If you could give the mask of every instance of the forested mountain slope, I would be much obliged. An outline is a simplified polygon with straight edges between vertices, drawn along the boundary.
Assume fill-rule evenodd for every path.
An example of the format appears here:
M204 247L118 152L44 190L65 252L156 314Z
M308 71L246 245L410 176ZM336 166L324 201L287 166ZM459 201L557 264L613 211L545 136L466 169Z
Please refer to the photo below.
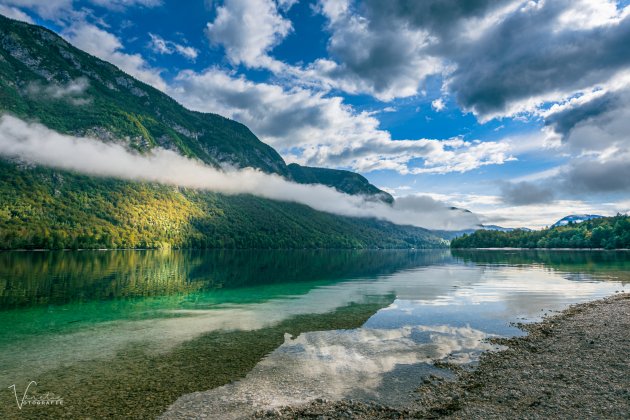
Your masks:
M336 247L351 248L444 246L445 242L422 229L370 219L342 217L316 211L304 205L274 201L246 195L229 196L187 189L93 177L35 166L16 161L0 160L0 248L224 247L235 248L295 248ZM252 167L302 183L322 183L347 193L370 195L388 202L393 199L359 175L350 172L287 165L275 150L262 142L244 125L217 115L189 111L163 93L127 75L114 66L75 48L48 29L0 17L0 114L8 113L29 121L37 121L62 133L93 137L105 142L116 142L141 152L160 147L199 159L212 166Z
M295 248L419 248L445 247L447 243L423 229L371 219L343 217L316 211L304 205L270 200L247 195L230 196L174 187L91 177L43 168L25 167L19 164L0 161L0 249L33 248L57 249L62 248Z
M77 49L54 33L42 27L12 20L0 15L0 110L30 120L37 120L50 128L66 134L87 135L106 141L125 139L132 148L142 152L158 146L176 151L183 155L198 158L210 165L217 166L227 164L238 167L253 167L269 173L275 173L302 183L303 176L293 178L282 157L271 147L262 142L244 125L218 115L190 111L162 92L126 74L113 65ZM343 192L354 193L388 195L372 185L357 173L343 178L339 184L327 183ZM303 168L303 172L310 173L316 168ZM337 177L328 177L332 182Z

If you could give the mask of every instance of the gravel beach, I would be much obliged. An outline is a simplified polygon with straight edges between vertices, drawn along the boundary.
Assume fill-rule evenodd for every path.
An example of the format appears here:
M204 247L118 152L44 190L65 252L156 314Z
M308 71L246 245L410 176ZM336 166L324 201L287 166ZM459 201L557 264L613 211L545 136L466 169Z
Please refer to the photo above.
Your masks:
M550 418L630 418L630 294L620 294L606 299L572 306L561 313L547 318L539 323L520 325L529 335L521 337L493 340L498 344L506 346L507 350L482 354L479 366L473 370L457 369L457 381L448 381L435 377L420 386L416 403L404 410L352 401L339 401L333 402L318 400L306 406L285 408L256 413L258 418L323 419L350 418L356 419L397 418L518 418L527 419Z

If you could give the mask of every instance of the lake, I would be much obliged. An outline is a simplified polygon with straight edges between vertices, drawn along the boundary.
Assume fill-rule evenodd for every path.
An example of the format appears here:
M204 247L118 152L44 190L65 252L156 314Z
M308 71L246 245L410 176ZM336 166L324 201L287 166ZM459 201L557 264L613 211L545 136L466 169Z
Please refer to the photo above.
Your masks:
M449 375L432 365L436 359L458 364L474 364L481 352L497 349L487 338L523 334L513 323L535 321L570 304L599 298L630 288L630 252L510 251L124 251L0 252L0 389L0 418L151 418L161 415L172 404L203 399L205 405L226 419L275 405L302 403L318 397L374 400L394 406L406 403L427 374ZM26 404L17 407L26 391Z

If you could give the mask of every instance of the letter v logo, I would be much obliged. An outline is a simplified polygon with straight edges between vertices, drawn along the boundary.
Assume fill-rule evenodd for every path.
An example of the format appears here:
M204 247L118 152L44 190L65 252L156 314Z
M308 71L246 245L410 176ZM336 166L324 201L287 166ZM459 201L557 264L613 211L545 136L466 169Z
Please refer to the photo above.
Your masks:
M30 381L22 397L21 402L18 398L16 389L16 385L14 384L8 387L9 388L13 388L14 394L18 408L21 410L22 407L27 394L30 387L33 384L37 385L37 381Z

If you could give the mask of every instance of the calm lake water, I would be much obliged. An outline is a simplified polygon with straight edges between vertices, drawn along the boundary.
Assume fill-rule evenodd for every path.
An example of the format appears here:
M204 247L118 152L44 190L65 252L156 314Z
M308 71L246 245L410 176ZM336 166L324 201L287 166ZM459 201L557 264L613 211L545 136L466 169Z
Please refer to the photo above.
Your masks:
M630 252L467 251L198 251L0 252L0 418L152 418L163 414L177 399L176 408L199 399L221 417L233 417L271 406L304 402L317 397L375 400L391 405L404 404L425 376L437 371L430 362L443 359L454 363L473 363L483 351L495 349L485 338L522 334L510 323L534 320L572 304L630 290ZM63 398L63 405L17 405L12 384L20 402L30 381L35 381L26 397Z

